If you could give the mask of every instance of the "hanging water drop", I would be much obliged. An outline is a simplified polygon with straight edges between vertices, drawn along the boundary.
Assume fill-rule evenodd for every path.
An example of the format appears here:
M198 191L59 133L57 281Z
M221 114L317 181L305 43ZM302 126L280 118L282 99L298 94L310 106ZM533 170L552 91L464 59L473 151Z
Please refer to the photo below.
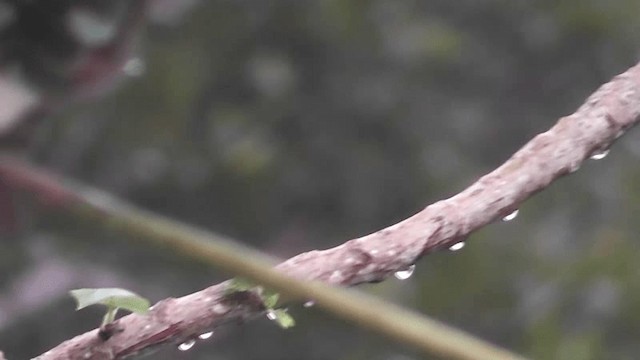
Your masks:
M398 271L394 273L394 275L397 279L401 280L405 280L411 277L413 274L415 270L415 264L412 265L407 268L408 269Z
M460 250L466 246L464 245L466 245L464 241L462 241L455 244L454 244L450 247L449 248L450 251L456 251Z
M308 308L313 307L315 305L315 301L313 300L308 300L310 301L306 301L303 305L303 307Z
M517 209L511 213L505 216L502 220L505 221L510 221L514 219L518 216L519 210Z
M211 331L203 333L197 336L201 340L206 340L212 337L213 333L213 331Z
M269 320L275 320L277 319L277 315L275 311L273 310L268 310L266 315Z
M178 348L181 351L186 351L190 349L195 345L196 341L193 339L189 339L179 345Z
M593 153L590 157L590 159L595 160L599 160L603 159L608 155L609 151L609 149L604 149L606 150L599 150Z

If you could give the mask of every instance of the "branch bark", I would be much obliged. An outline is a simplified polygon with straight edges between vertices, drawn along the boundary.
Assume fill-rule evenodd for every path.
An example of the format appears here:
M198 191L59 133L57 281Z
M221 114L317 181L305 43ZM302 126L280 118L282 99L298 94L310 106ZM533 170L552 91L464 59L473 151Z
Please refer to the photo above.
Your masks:
M351 286L366 282L382 281L395 272L409 267L426 254L452 245L465 239L472 232L514 211L522 202L560 177L577 171L587 158L610 147L612 143L640 120L640 63L598 89L574 114L561 118L552 129L535 137L501 166L453 197L434 203L408 219L372 234L352 240L332 249L303 253L280 264L265 276L258 267L232 272L247 276L294 298L309 298L317 300L318 304L351 320L371 325L380 325L365 312L354 314L333 306L323 287L310 280L332 285ZM100 340L94 330L63 343L37 359L121 359L161 343L185 341L228 321L251 318L265 311L261 304L250 296L232 302L224 296L224 283L178 299L166 299L155 305L149 317L130 315L119 320L118 325L123 331L106 342ZM138 233L146 238L203 258L213 258L217 266L230 270L234 265L224 256L206 251L201 246L210 239L208 234L140 211L103 194L58 185L42 176L32 176L42 173L4 157L0 162L0 178L14 187L22 187L44 196L44 200L65 205L84 204L84 211L95 212L109 218L110 223L123 226L123 230ZM496 358L486 354L471 353L450 348L451 343L444 345L429 337L412 338L389 331L394 338L418 346L426 346L440 353L461 358ZM309 287L286 288L296 283L293 279L304 280ZM257 254L256 263L269 262ZM440 324L430 324L432 330L441 328ZM516 355L500 352L508 358ZM468 347L459 341L456 346ZM468 348L478 345L472 341Z

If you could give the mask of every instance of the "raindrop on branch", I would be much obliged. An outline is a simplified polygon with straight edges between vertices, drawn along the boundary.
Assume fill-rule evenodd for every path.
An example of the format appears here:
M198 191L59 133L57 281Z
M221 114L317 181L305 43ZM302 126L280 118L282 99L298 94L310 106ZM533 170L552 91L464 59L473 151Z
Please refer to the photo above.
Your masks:
M273 310L268 310L266 316L269 320L275 320L277 319L277 315L275 311Z
M203 333L197 336L201 340L206 340L212 337L213 333L213 331L211 331Z
M405 280L411 277L413 274L415 270L415 264L412 265L407 268L408 269L398 271L394 273L394 275L397 279L401 280Z
M186 351L190 349L195 345L196 341L193 339L189 339L179 345L178 348L181 351Z
M449 247L449 250L452 251L456 251L460 250L465 247L466 243L463 241L456 243Z
M517 209L511 213L505 216L502 220L505 221L510 221L514 219L518 216L519 210Z
M310 301L306 301L303 305L303 307L308 308L313 307L315 305L315 301L313 300L308 300Z
M605 158L608 154L610 150L608 149L604 149L606 150L598 150L593 153L590 157L590 159L595 160L600 160Z

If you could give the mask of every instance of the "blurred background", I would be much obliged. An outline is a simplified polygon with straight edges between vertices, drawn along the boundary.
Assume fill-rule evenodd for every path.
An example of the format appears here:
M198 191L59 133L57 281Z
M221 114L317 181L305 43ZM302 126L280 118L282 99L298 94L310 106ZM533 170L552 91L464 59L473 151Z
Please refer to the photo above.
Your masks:
M232 237L283 259L311 249L325 249L397 222L433 202L451 196L499 165L536 134L545 131L561 116L571 113L601 84L639 61L639 1L353 0L148 0L5 0L0 5L0 146L48 169L96 186L152 211ZM584 163L583 168L527 201L515 220L494 224L472 235L462 251L434 253L420 260L412 278L362 287L364 291L414 309L494 343L536 359L635 359L640 352L640 221L640 134L633 131L615 144L606 159ZM0 348L10 360L31 358L76 335L98 326L101 310L76 311L67 290L84 287L126 287L155 301L191 293L232 276L108 229L85 223L60 211L41 209L26 195L0 188ZM219 328L211 338L184 352L169 346L151 356L155 359L344 359L406 360L424 358L412 350L315 310L290 308L299 325L284 331L266 319Z

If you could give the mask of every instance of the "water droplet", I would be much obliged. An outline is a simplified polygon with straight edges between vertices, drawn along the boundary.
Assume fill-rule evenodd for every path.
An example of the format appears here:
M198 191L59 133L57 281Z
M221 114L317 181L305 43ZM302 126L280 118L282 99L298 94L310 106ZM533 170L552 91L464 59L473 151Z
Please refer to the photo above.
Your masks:
M308 308L313 307L315 305L315 301L313 300L308 300L310 301L306 301L303 305L303 307Z
M213 331L211 331L203 333L197 336L201 340L206 340L212 337L213 333Z
M273 310L269 310L266 315L269 320L275 320L277 319L277 315L275 311Z
M413 274L415 270L415 264L412 265L407 268L408 269L398 271L394 273L394 275L397 279L401 280L405 280L411 277Z
M510 221L514 219L518 216L519 210L517 209L511 213L505 216L502 220L505 221Z
M186 351L190 349L195 345L196 341L193 339L189 339L179 345L178 348L181 351Z
M460 250L466 246L464 245L466 245L464 241L463 241L456 243L449 247L449 250L452 251L456 251Z
M603 159L608 155L609 151L609 149L604 149L606 150L598 150L593 153L590 157L590 159L595 160L599 160Z

